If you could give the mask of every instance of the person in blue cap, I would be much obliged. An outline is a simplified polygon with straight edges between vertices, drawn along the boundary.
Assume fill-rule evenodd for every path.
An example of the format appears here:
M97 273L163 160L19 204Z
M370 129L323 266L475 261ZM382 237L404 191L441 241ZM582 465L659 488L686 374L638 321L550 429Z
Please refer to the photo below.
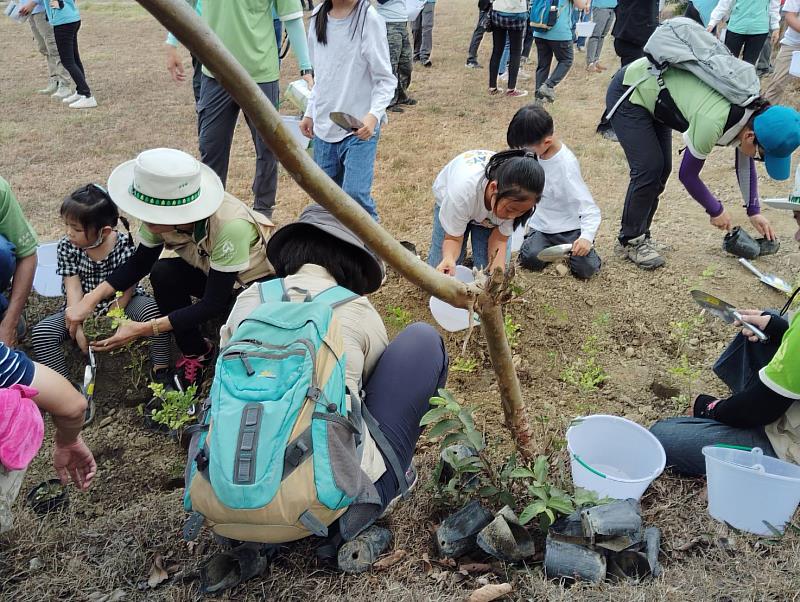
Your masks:
M735 105L690 72L679 69L669 69L663 75L664 83L687 127L682 135L685 146L679 171L679 179L689 193L706 211L713 226L729 232L733 225L731 216L721 201L705 185L699 175L707 157L717 145L735 147L735 167L746 213L753 227L765 238L773 241L775 234L769 222L760 212L755 160L763 160L768 174L772 179L785 180L790 176L791 155L800 145L800 114L792 108L772 105L764 99L757 99L746 108ZM671 126L655 118L656 101L660 90L656 75L648 75L649 59L641 58L622 68L611 81L606 96L607 110L612 108L632 84L642 81L612 114L611 121L630 166L630 181L626 195L618 239L621 253L641 269L656 269L666 262L659 251L659 245L651 239L650 228L662 193L672 170Z

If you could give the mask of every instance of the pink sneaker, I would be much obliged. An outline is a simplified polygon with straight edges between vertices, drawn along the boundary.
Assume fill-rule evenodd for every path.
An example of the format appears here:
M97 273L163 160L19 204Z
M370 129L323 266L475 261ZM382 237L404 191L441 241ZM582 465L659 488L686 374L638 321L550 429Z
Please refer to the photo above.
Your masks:
M528 91L526 90L516 89L512 89L507 91L506 91L505 95L508 97L524 97L528 95Z

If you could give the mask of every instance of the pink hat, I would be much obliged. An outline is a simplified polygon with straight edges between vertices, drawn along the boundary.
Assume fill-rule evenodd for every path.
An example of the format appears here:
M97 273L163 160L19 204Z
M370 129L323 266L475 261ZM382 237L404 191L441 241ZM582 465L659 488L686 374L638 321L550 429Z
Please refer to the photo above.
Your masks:
M37 453L42 443L44 435L44 425L42 416L38 406L31 400L39 393L36 389L22 385L13 385L12 387L0 389L0 463L8 470L20 470L25 469Z

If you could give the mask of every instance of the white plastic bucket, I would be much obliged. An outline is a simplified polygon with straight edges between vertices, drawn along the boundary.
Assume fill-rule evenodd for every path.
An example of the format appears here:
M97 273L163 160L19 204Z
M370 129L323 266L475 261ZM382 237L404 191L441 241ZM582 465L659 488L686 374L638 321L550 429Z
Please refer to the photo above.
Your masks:
M793 51L789 71L790 74L796 77L800 77L800 51Z
M586 38L590 37L593 33L595 27L595 23L591 21L586 21L582 22L576 22L576 37L581 38Z
M774 458L765 456L760 448L748 449L719 445L703 447L702 452L705 457L708 488L708 511L711 516L736 528L759 535L775 535L770 526L782 533L786 523L790 521L800 501L800 466Z
M293 137L304 150L308 149L311 139L307 138L301 133L299 124L301 120L299 117L281 115L281 118L284 124L289 130Z
M663 472L666 462L666 456L663 447L656 437L643 427L627 419L609 415L593 415L575 420L566 433L567 447L570 455L573 486L595 492L598 496L616 499L640 498L651 482Z
M57 265L57 253L58 241L44 243L37 248L37 266L34 278L33 285L34 289L39 295L49 297L57 297L62 296L62 277L56 273Z
M444 329L450 332L455 332L469 328L469 311L451 305L440 299L435 297L430 297L429 306L431 313L438 324ZM474 276L470 268L458 265L456 269L455 277L461 282L470 283L474 281Z

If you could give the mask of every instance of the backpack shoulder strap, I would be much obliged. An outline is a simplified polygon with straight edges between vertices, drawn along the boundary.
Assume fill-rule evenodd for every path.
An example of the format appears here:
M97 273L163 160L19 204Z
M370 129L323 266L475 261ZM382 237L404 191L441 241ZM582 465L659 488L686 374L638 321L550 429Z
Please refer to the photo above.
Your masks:
M275 303L285 301L286 293L284 279L280 278L258 283L261 303Z
M329 304L332 309L333 309L359 298L359 295L341 286L335 285L318 293L312 300Z

